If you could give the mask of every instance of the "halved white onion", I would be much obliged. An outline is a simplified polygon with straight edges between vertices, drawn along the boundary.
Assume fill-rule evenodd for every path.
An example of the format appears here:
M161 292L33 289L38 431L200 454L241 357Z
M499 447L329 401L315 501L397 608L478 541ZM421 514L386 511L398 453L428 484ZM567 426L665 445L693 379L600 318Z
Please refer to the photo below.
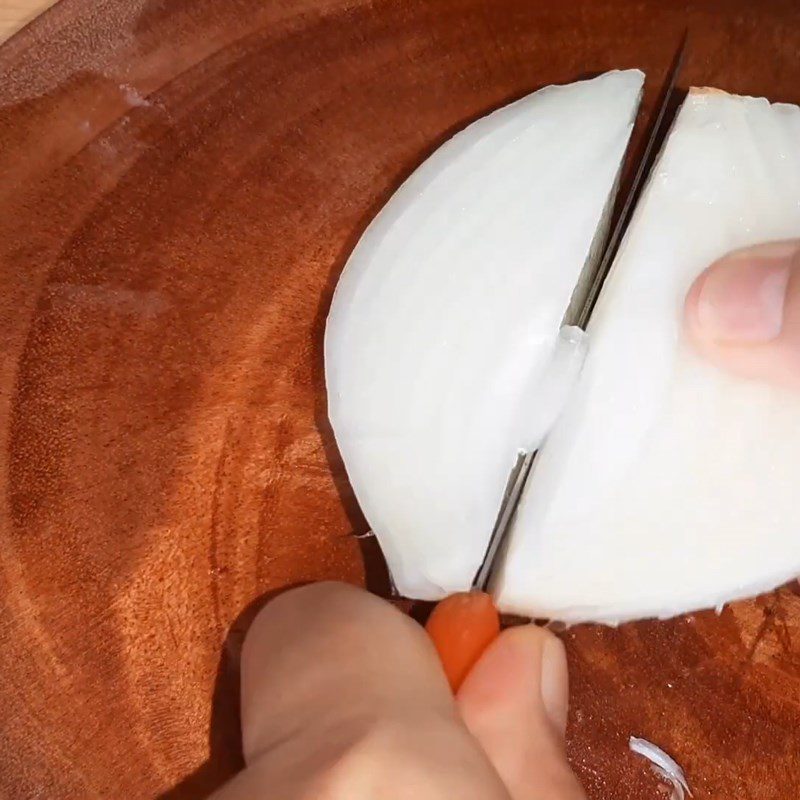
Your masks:
M626 237L589 328L589 352L577 389L535 463L496 589L503 608L568 621L618 621L649 616L666 617L762 592L800 574L798 478L800 467L800 398L795 393L736 378L709 365L694 354L681 334L681 307L692 280L715 259L735 248L758 242L800 236L800 108L708 90L693 90L685 102Z
M541 435L543 407L539 399L560 326L604 218L638 107L643 77L639 71L611 72L592 80L541 90L472 124L441 147L402 186L368 228L350 258L336 291L326 330L325 355L330 419L355 493L381 545L398 590L409 597L433 599L468 586L486 547L511 466L520 447L536 446Z

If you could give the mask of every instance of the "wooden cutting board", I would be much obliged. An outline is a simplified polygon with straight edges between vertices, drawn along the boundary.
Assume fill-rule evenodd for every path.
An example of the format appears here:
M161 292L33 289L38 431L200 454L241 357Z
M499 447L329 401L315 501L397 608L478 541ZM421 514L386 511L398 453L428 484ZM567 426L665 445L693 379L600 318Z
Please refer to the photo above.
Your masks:
M48 7L53 4L54 0L0 0L0 42L4 41L41 13Z
M203 798L239 766L237 699L238 649L251 612L264 595L298 582L329 577L360 583L368 570L352 531L363 528L326 423L320 343L331 290L353 243L392 190L443 139L472 119L537 87L613 68L642 67L649 73L648 109L685 25L693 36L684 82L800 102L800 7L795 0L664 2L660 0L583 0L554 4L529 0L236 0L64 0L0 49L0 617L0 795L4 798ZM565 634L574 684L568 752L592 800L657 800L665 794L645 763L626 750L630 734L646 737L670 751L684 767L699 800L782 800L800 795L800 596L790 587L752 602L661 623L575 628Z

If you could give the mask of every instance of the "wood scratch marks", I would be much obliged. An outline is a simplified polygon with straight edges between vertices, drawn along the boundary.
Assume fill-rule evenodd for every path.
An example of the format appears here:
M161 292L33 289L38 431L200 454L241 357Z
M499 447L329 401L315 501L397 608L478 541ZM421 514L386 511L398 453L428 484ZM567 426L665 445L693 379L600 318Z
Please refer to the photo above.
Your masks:
M211 508L211 520L209 542L209 558L210 562L209 577L214 617L220 639L224 638L226 627L223 621L222 606L218 579L223 570L219 561L219 551L220 539L223 534L220 529L224 512L223 505L223 489L226 473L226 463L229 450L229 443L231 435L231 422L229 417L226 421L214 478Z
M757 651L772 627L774 615L774 610L770 607L763 609L763 619L758 628L746 655L744 663L746 667L754 663Z

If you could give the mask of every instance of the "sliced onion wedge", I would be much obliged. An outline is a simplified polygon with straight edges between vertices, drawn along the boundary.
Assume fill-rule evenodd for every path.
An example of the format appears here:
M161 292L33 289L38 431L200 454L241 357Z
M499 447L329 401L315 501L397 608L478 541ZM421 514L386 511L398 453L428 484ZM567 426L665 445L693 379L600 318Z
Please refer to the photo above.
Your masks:
M590 325L588 356L577 388L538 457L519 511L504 567L495 586L503 609L572 622L591 621L616 622L639 617L666 617L766 591L800 574L798 467L800 463L800 395L723 373L696 356L681 332L681 310L688 287L705 267L730 250L759 242L800 236L800 108L708 90L692 90L682 108L634 217Z
M481 560L497 514L507 477L519 449L536 446L544 433L540 397L563 317L590 259L614 190L640 98L643 76L639 71L612 72L588 81L543 89L475 122L442 146L406 181L370 225L348 261L335 294L326 329L325 356L330 420L355 493L380 543L399 592L412 598L433 599L467 587ZM515 606L529 606L527 573L521 572L512 594Z

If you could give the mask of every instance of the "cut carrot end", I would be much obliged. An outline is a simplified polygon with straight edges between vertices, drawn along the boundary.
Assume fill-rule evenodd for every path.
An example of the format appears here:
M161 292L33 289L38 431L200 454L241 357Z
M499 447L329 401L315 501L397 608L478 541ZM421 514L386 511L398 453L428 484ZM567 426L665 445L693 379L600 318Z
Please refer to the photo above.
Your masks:
M500 618L491 596L482 592L474 591L454 594L441 601L433 610L425 627L436 649L452 691L457 692L468 673L486 649L498 637L500 630Z

